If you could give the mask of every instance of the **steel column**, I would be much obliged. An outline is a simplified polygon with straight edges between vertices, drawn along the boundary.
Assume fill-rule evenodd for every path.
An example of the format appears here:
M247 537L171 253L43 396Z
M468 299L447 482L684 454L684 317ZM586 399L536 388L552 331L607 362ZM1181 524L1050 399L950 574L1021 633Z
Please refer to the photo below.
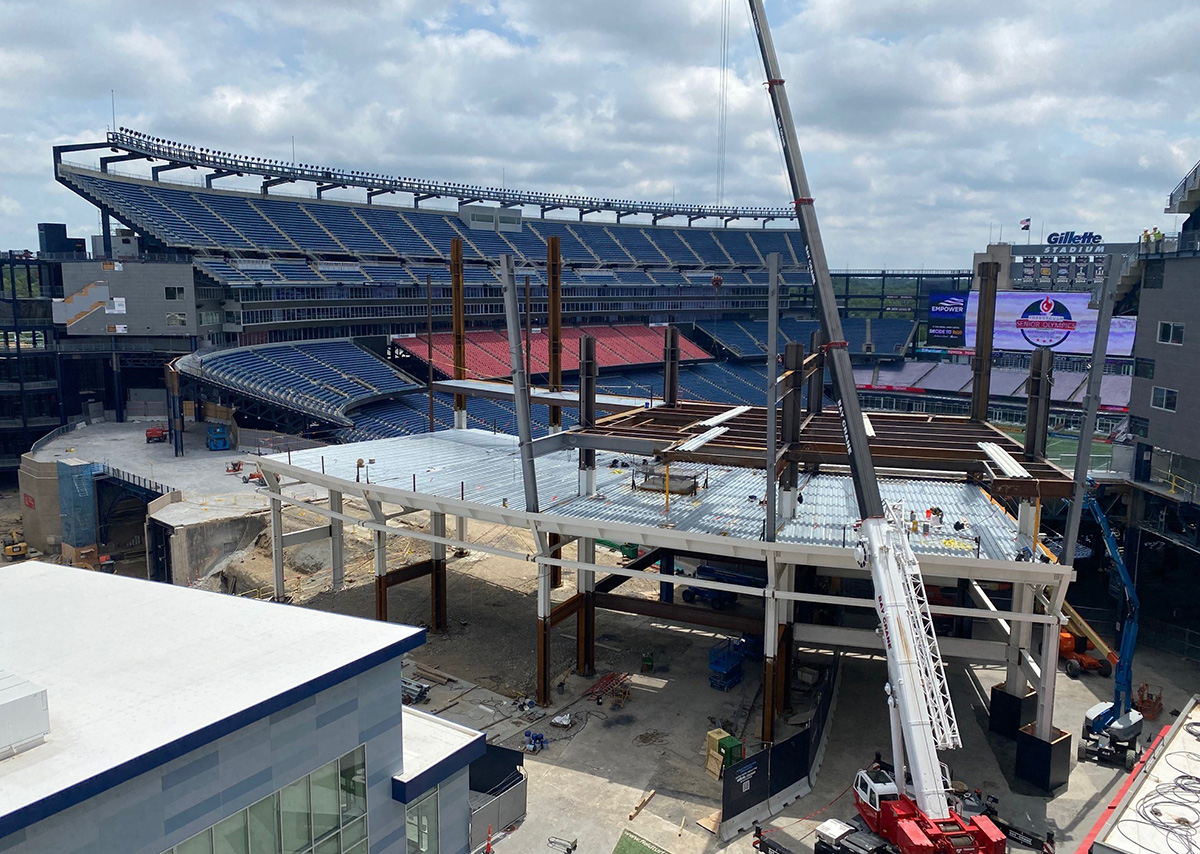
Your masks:
M283 601L285 596L284 558L283 547L282 502L279 497L280 491L277 479L268 475L265 479L268 487L270 502L270 523L272 544L273 578L274 585L273 598L277 601Z
M329 489L330 523L332 589L337 592L344 587L344 537L343 522L339 515L343 512L343 496L341 492Z
M820 415L823 410L825 363L822 351L824 336L820 330L814 330L810 335L809 351L814 354L821 354L817 370L811 375L808 382L806 411L811 415Z
M1051 396L1051 389L1053 382L1053 351L1047 347L1039 347L1032 352L1031 359L1030 372L1027 384L1027 410L1023 459L1034 462L1045 459L1049 422Z
M981 262L978 268L980 283L975 354L972 358L973 378L970 408L970 420L982 423L987 422L990 390L990 377L995 319L997 285L1000 266L999 262Z
M595 671L595 629L596 591L595 570L577 569L577 591L583 595L583 603L577 617L576 635L577 645L577 673L582 676L592 676ZM595 540L588 538L581 538L577 543L577 556L580 563L595 563Z
M764 541L775 542L777 527L777 459L778 455L777 404L779 302L779 278L782 254L775 252L767 255L768 277L768 310L766 392L767 424L765 472L766 476L766 491L764 533Z
M445 632L448 624L447 613L447 575L446 544L434 542L431 546L431 557L433 561L433 570L431 576L431 631L435 633ZM446 515L441 513L430 513L431 532L434 536L446 538Z
M539 510L535 467L532 449L532 432L526 367L521 352L521 328L512 255L500 255L500 263L511 364L525 502L525 511L536 514Z
M669 407L675 407L678 403L680 359L679 334L678 329L672 325L665 329L664 342L664 404Z
M452 296L453 352L454 363L453 368L454 379L464 381L467 377L465 361L466 356L464 287L462 253L462 239L455 237L451 242L450 272L451 276ZM454 429L465 429L467 425L466 395L455 394L454 399Z
M560 236L551 234L547 239L548 313L549 339L549 387L552 392L562 392L562 300L561 285L562 263L560 248ZM549 429L550 433L559 432L562 428L562 407L551 405L549 409Z

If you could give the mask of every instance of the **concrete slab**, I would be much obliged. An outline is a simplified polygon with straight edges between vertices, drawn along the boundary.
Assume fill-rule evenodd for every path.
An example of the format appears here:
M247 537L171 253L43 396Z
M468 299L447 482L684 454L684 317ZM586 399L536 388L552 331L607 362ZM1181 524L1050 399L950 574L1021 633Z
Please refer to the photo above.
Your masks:
M144 430L154 421L118 423L102 422L81 426L49 442L33 455L37 461L51 461L73 457L106 464L113 468L181 491L188 500L202 497L215 507L233 507L236 500L243 508L259 510L267 507L267 500L257 495L258 484L242 483L241 476L225 474L227 464L241 460L247 473L254 470L255 455L243 450L209 452L205 447L205 432L202 424L188 423L184 436L184 457L175 457L169 443L146 443ZM317 497L318 490L306 486L295 488L297 497ZM188 508L180 508L174 513L188 513Z

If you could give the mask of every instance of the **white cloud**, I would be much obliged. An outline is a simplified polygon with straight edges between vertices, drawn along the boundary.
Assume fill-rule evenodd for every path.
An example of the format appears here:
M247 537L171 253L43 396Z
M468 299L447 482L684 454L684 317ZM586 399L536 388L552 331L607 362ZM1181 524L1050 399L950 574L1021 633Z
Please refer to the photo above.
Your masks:
M608 196L712 202L716 194L716 89L721 3L716 0L612 0L600 4L546 0L364 0L336 5L313 0L223 0L203 7L115 0L100 5L82 0L40 5L0 0L0 109L0 193L13 204L0 222L0 248L33 246L38 221L92 222L95 209L57 184L47 185L53 143L99 139L110 120L109 89L116 90L117 123L204 146L290 160L293 136L300 161L490 185L507 185ZM1056 228L1085 227L1119 238L1161 223L1163 197L1200 155L1192 93L1200 82L1200 61L1187 41L1200 23L1200 10L1186 4L1149 13L1131 0L1069 0L1055 5L954 0L769 0L768 9L830 258L834 266L963 267L986 239L989 227L1031 216ZM749 205L787 204L788 194L759 59L742 0L731 0L732 33L725 199Z
M13 217L20 216L23 212L23 207L17 200L6 196L0 195L0 216Z

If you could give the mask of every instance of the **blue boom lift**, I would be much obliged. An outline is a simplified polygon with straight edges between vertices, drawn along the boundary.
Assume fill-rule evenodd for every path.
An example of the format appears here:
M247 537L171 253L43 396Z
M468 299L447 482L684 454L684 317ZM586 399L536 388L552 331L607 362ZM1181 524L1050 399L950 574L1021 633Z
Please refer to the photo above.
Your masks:
M1114 693L1112 702L1101 702L1089 708L1085 715L1083 732L1076 755L1081 762L1090 759L1124 766L1131 771L1139 755L1137 740L1142 731L1143 715L1133 705L1132 664L1138 630L1139 599L1106 516L1095 497L1089 493L1084 500L1084 510L1090 512L1100 526L1108 553L1119 576L1121 586L1119 611L1121 634L1114 674Z

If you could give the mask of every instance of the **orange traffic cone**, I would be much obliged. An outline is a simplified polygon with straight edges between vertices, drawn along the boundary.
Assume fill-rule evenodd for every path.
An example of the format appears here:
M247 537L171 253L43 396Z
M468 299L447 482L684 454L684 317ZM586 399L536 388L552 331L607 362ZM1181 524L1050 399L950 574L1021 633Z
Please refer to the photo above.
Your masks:
M484 850L484 854L493 854L492 841L492 834L493 830L492 825L489 824L486 845Z

